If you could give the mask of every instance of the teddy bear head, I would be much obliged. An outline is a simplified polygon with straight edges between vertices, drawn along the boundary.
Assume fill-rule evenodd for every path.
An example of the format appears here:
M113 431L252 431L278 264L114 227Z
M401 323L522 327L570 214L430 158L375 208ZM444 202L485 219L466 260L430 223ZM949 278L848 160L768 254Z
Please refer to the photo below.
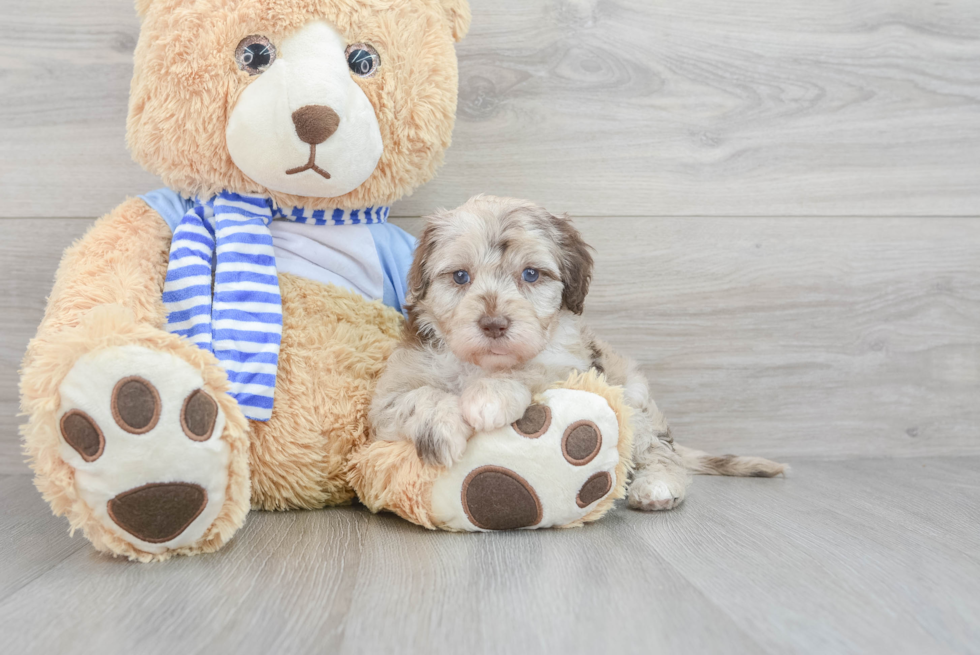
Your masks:
M128 143L136 161L183 195L208 197L223 190L265 194L284 207L349 209L390 204L432 178L449 144L455 117L458 79L454 42L464 37L470 18L467 0L135 0L143 23L136 51L128 123Z

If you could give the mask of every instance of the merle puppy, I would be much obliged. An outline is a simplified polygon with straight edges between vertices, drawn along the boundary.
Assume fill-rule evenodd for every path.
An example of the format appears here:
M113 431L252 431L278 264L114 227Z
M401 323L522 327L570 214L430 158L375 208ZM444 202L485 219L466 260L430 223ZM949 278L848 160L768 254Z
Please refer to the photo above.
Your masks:
M413 440L423 461L449 466L460 458L472 433L500 428L521 418L534 395L573 372L594 368L605 374L608 382L625 388L625 400L633 409L635 473L629 491L629 506L645 510L669 510L683 501L691 473L771 477L784 472L786 466L756 457L712 456L674 444L666 419L650 397L647 380L635 364L596 338L581 317L594 266L590 249L567 217L558 217L527 201L479 195L455 210L439 212L427 220L409 277L408 320L405 340L392 355L376 389L370 415L375 440Z

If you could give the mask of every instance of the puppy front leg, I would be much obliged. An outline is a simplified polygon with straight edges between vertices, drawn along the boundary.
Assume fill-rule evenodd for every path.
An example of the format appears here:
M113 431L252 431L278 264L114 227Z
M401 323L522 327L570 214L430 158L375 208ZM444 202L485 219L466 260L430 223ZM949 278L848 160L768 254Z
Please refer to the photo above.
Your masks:
M458 396L430 386L423 386L404 393L394 393L376 399L371 411L371 418L376 439L391 441L407 439L412 441L420 458L428 464L450 466L462 457L473 429L463 418L460 409L460 400Z
M489 377L480 379L468 385L461 394L460 405L463 417L469 425L479 432L493 430L510 424L521 418L532 400L532 394L526 385L514 379Z

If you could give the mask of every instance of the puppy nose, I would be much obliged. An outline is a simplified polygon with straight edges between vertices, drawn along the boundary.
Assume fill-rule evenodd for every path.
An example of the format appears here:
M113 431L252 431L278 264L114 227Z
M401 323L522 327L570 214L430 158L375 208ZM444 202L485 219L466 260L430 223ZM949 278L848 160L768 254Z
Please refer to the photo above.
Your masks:
M510 324L510 320L505 317L499 316L484 316L478 320L478 325L487 336L493 339L497 339L504 336Z
M335 133L339 126L340 117L331 107L323 105L307 105L297 110L292 114L292 118L296 132L302 142L314 145L323 143Z

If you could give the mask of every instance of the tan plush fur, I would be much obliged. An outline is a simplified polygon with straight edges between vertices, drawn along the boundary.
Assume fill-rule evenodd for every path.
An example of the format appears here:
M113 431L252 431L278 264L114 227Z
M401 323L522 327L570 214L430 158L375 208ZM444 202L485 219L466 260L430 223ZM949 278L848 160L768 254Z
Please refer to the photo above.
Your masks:
M133 198L126 201L109 214L95 222L83 237L64 253L36 340L41 343L47 334L76 326L87 311L104 304L119 304L133 311L135 320L161 327L165 318L161 294L166 269L171 237L171 230L142 200ZM26 356L29 363L35 345L33 343Z
M327 208L356 208L390 204L432 177L450 143L456 108L457 66L452 40L462 38L469 23L469 5L463 0L245 0L230 2L215 0L157 0L151 3L142 2L143 24L135 55L137 64L131 87L128 140L135 159L170 187L187 195L211 195L223 189L267 194L286 207ZM370 178L354 191L334 199L302 198L269 190L249 179L233 163L226 148L225 127L240 94L253 79L235 65L234 52L242 37L260 33L275 42L317 17L332 23L352 43L367 41L377 49L383 63L375 77L356 79L376 111L384 146L383 156Z
M416 454L414 444L407 441L375 441L354 453L349 465L348 478L363 504L375 513L385 510L390 511L407 520L430 529L436 528L431 515L431 491L433 482L444 472L444 468L424 463Z
M347 461L352 451L367 441L367 412L382 365L399 340L403 320L400 314L378 302L368 303L354 293L287 274L280 274L280 287L283 298L284 327L273 417L268 423L254 422L251 446L253 508L266 510L309 509L349 502L355 495L345 479Z

